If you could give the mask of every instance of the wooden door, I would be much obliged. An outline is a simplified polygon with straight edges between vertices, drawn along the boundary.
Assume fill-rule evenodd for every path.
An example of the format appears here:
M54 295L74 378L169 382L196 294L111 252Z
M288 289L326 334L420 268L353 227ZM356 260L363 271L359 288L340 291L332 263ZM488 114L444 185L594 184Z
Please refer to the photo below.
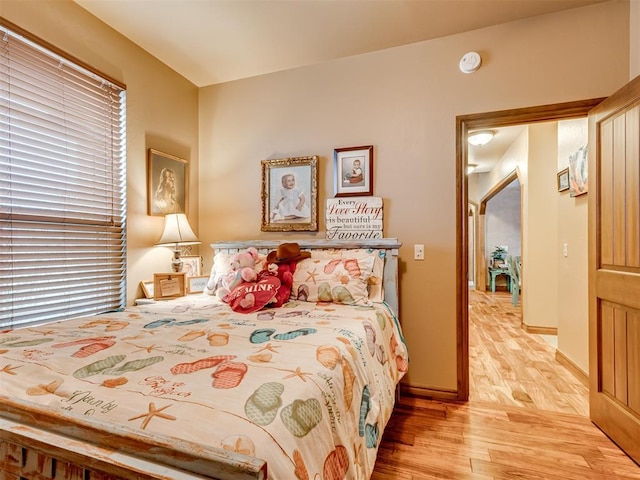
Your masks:
M590 357L590 419L600 428L634 460L640 464L640 76L592 110L589 115L588 187L589 203L589 329Z

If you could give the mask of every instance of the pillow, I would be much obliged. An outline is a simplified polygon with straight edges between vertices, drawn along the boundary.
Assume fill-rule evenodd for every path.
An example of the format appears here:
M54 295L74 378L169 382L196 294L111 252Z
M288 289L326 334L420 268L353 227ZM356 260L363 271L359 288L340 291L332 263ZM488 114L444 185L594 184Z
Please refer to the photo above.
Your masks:
M350 255L348 250L342 254L324 255L318 252L315 256L312 251L312 257L298 262L293 277L293 285L290 299L311 302L328 302L352 305L371 305L368 290L368 281L372 275L375 256L371 255L360 256Z
M214 295L219 283L220 279L230 271L231 258L236 254L232 253L222 252L217 252L214 256L213 264L208 282L204 291L206 293L210 295Z
M252 313L260 310L267 305L272 302L281 284L280 280L274 276L266 276L255 282L242 283L234 288L225 298L226 301L234 312L243 313Z
M379 303L384 301L383 276L386 251L381 249L335 249L311 250L311 258L329 259L334 258L351 258L360 259L373 256L374 260L372 273L368 280L368 296L370 301Z

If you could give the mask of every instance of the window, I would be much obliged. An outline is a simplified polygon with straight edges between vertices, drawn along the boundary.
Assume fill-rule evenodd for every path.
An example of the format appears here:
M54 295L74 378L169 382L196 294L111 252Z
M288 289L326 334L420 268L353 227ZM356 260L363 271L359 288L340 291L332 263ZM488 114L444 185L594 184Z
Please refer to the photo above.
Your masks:
M126 230L125 89L42 45L14 26L2 21L0 25L0 328L30 325L105 312L124 307L126 296Z

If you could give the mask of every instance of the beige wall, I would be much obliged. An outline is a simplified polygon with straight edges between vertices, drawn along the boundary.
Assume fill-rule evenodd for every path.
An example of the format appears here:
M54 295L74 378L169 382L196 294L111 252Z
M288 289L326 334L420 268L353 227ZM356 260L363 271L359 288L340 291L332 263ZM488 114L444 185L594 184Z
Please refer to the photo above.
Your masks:
M139 281L153 279L153 272L167 271L172 253L167 248L150 248L161 235L163 218L147 216L146 167L146 148L153 148L189 160L191 169L190 214L192 225L197 233L198 221L198 174L198 91L196 87L150 55L108 27L70 0L29 1L1 0L0 15L15 24L50 43L126 85L127 89L127 193L128 201L127 250L128 271L127 276L127 292L128 304L141 295Z
M375 181L374 194L385 198L385 234L405 242L401 252L401 317L411 354L411 366L406 381L417 387L450 390L456 389L456 273L455 116L459 115L605 96L625 83L629 75L629 5L625 2L614 1L426 42L197 90L194 86L68 0L32 1L2 0L0 15L128 85L128 292L130 301L137 295L138 282L165 268L170 256L169 250L148 248L160 234L162 219L146 215L146 147L151 147L191 160L191 184L190 217L204 244L223 239L280 238L286 235L260 233L260 159L320 154L320 203L333 196L333 148L374 144ZM463 75L457 67L460 56L473 49L483 54L483 68L471 75ZM425 243L425 261L411 259L414 243ZM286 237L323 237L324 220L321 212L320 233ZM210 267L208 246L200 249Z
M587 238L588 232L588 194L575 197L570 197L569 190L556 195L558 218L558 240L555 253L558 267L558 350L587 375L589 370L588 333L588 246ZM558 156L557 161L558 171L568 167L570 155L574 153L587 142L587 119L558 122ZM567 244L567 257L563 255L563 244Z
M523 258L523 280L525 285L522 296L523 314L523 323L528 326L557 328L558 293L557 250L558 226L556 176L557 170L557 122L547 122L529 126L528 171L528 179L525 189L527 208L527 233L524 239L525 251Z
M374 144L375 168L374 194L385 198L384 234L404 241L401 251L401 319L411 354L410 370L406 380L411 386L444 390L456 390L456 236L455 117L459 115L606 96L624 84L628 79L629 41L628 3L616 1L318 65L200 89L200 142L201 164L200 187L200 236L207 242L229 239L278 238L285 235L260 232L260 159L319 154L320 205L333 195L333 148ZM465 75L456 68L461 55L473 49L483 54L483 67L475 74ZM425 243L425 261L412 260L413 244ZM292 235L288 238L315 236L323 238L324 221L321 214L319 234Z

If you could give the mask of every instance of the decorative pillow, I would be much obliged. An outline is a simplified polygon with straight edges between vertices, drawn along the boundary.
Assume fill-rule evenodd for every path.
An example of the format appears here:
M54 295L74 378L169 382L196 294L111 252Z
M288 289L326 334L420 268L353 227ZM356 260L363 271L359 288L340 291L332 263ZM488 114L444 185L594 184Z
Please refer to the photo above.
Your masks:
M256 282L250 282L242 283L236 287L229 293L225 299L233 311L241 313L252 313L260 310L272 301L281 285L280 280L274 276L266 276Z
M370 301L379 303L384 301L383 276L386 251L381 249L361 249L335 249L311 250L311 258L325 259L340 258L353 258L357 260L370 257L374 258L373 268L372 273L368 280L368 296Z
M328 302L355 305L371 305L368 292L368 282L372 274L375 256L369 255L359 257L347 254L352 251L347 251L341 256L326 255L330 258L320 258L322 254L316 255L298 262L293 277L293 285L290 299L311 302Z

